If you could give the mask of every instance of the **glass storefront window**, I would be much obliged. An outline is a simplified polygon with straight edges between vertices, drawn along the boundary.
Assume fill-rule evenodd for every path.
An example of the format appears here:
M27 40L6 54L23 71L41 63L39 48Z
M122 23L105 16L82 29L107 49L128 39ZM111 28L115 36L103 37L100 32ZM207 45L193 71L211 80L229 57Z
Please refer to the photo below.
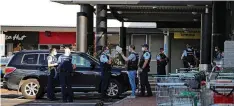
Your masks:
M41 45L40 44L39 49L49 49L49 46L47 45Z
M51 48L56 48L54 49L60 50L61 45L52 45Z

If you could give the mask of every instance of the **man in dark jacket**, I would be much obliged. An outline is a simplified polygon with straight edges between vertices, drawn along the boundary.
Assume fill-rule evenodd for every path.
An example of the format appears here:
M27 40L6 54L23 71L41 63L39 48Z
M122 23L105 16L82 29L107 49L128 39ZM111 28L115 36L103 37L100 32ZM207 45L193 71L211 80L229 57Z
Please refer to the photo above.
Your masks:
M74 65L72 63L72 58L70 50L68 47L65 47L65 53L59 57L58 61L59 63L58 70L59 68L59 78L61 86L62 96L63 102L73 102L73 93L71 85L72 79L71 81L71 76L73 69L75 69Z
M147 94L148 97L152 96L152 92L148 79L148 73L150 70L151 52L150 54L149 49L149 48L148 44L144 44L143 46L142 44L142 49L143 53L141 57L139 65L140 71L140 76L141 90L141 94L138 96L145 96L145 89L146 87L147 91L148 96Z
M160 48L160 53L158 54L156 58L157 62L157 74L160 75L166 75L166 69L165 68L168 62L168 58L167 57L164 53L164 49L162 48Z

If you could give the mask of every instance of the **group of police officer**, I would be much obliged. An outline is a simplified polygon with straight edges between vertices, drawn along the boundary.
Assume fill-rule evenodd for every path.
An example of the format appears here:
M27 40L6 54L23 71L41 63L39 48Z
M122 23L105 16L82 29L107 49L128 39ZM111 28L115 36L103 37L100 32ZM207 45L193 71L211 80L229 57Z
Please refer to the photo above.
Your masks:
M141 91L139 96L148 96L148 97L152 96L152 93L150 85L148 79L148 73L150 70L151 53L149 51L149 47L147 44L143 44L145 45L142 45L142 51L143 53L140 59L140 61L138 65L139 57L138 53L135 52L135 47L134 45L130 45L129 48L129 56L127 57L126 58L122 52L123 51L118 51L126 62L127 62L127 68L129 80L131 86L132 92L130 96L127 97L131 98L135 98L136 97L135 93L136 89L136 80L135 82L137 71L138 71L140 75L140 77ZM100 60L103 67L102 76L103 81L102 86L102 99L105 100L107 96L106 97L106 93L110 79L111 73L110 74L111 68L111 58L108 47L104 47L104 51L100 57ZM147 90L147 95L145 95L145 87Z
M61 86L62 96L63 102L73 102L73 94L71 86L71 72L75 69L75 65L72 64L72 58L70 48L66 47L65 47L64 51L65 51L63 55L59 56L58 60L56 57L57 53L56 49L50 49L50 53L48 57L47 56L48 64L48 74L47 91L47 98L52 101L58 99L55 97L54 90L54 83L57 79L58 77Z
M72 58L70 50L68 47L65 47L65 53L58 58L58 61L56 57L57 54L56 49L50 49L50 53L48 57L47 56L49 70L48 74L47 92L47 96L49 100L56 100L54 93L54 80L59 79L61 87L63 102L73 102L73 93L71 87L70 79L71 73L76 67L72 63ZM149 47L148 44L143 44L142 47L142 52L143 52L139 63L139 57L138 53L135 52L135 46L130 44L129 49L129 56L125 57L123 53L119 52L123 58L127 63L127 68L129 79L130 84L132 89L132 92L130 96L127 97L131 98L135 98L136 96L136 83L135 78L136 80L136 74L139 73L140 79L140 86L141 88L139 96L143 97L144 96L150 97L152 94L151 88L148 79L148 72L150 72L150 68L151 54L149 51ZM107 46L103 47L103 51L100 57L101 67L102 84L101 85L101 98L104 102L107 98L108 100L107 91L110 82L112 65L111 64L112 60L110 54L109 49ZM160 53L157 57L159 74L166 74L165 71L165 66L167 63L166 56L163 52L163 50L161 47L160 52ZM147 91L147 95L145 95L145 87Z

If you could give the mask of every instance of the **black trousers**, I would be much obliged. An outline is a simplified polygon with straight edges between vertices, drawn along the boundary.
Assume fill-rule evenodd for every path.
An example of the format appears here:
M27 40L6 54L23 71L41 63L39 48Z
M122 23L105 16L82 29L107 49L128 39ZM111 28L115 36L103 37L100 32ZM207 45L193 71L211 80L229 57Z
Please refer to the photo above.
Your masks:
M107 92L107 90L109 85L111 76L111 72L110 71L108 72L102 72L102 79L101 92L101 98L103 99L107 98L107 94L106 96Z
M111 65L107 64L103 64L102 71L102 77L101 92L101 99L103 99L107 98L107 94L106 96L107 93L107 90L110 82L111 74Z
M71 79L72 75L71 77L71 73L65 72L60 72L59 74L59 78L61 86L62 96L63 101L65 102L70 101L68 102L73 102L73 93L71 85L72 80Z
M47 81L47 98L50 99L54 99L55 98L54 89L55 88L54 84L55 78L54 79L55 75L55 70L53 69L52 68L49 72L49 73Z
M166 72L165 65L157 65L157 74L160 75L166 75Z
M147 91L148 96L149 95L152 95L151 87L148 80L148 75L149 69L143 69L143 70L140 74L140 79L141 87L141 91L140 95L143 96L145 95L145 87Z

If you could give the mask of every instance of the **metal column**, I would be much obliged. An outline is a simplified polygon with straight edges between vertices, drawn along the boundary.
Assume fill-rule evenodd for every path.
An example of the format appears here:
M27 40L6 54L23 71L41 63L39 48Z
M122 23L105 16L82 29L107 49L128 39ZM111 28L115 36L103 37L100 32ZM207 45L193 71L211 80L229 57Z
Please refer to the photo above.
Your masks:
M107 5L96 5L96 42L97 46L102 46L107 45Z
M81 6L81 12L77 13L77 24L76 37L77 51L85 52L94 45L94 41L93 24L93 12L94 10L92 6L88 4L84 4L82 5ZM93 50L88 50L92 53L93 53Z
M230 2L224 1L214 1L213 4L213 11L212 9L213 13L212 12L213 20L213 26L212 30L213 40L213 46L218 46L222 51L224 48L224 44L225 40L229 38L229 34L231 33L231 25L230 20L232 19L229 19L231 14L230 11L231 10L229 6L228 7L229 3Z
M201 35L202 33L201 40L201 62L199 66L199 69L202 71L208 71L211 63L211 41L212 35L211 37L212 31L211 32L212 28L212 21L211 12L210 8L206 5L206 9L204 14L200 15L202 16L201 29Z
M171 59L171 44L170 46L171 42L171 39L169 31L165 31L167 32L164 32L164 52L166 56L170 59ZM166 67L166 74L168 75L169 72L170 74L171 70L171 62L169 61L168 65Z
M120 41L119 40L120 44L119 42L120 46L123 50L124 55L126 55L126 46L127 48L126 41L126 28L124 27L120 27L120 33L119 31Z

